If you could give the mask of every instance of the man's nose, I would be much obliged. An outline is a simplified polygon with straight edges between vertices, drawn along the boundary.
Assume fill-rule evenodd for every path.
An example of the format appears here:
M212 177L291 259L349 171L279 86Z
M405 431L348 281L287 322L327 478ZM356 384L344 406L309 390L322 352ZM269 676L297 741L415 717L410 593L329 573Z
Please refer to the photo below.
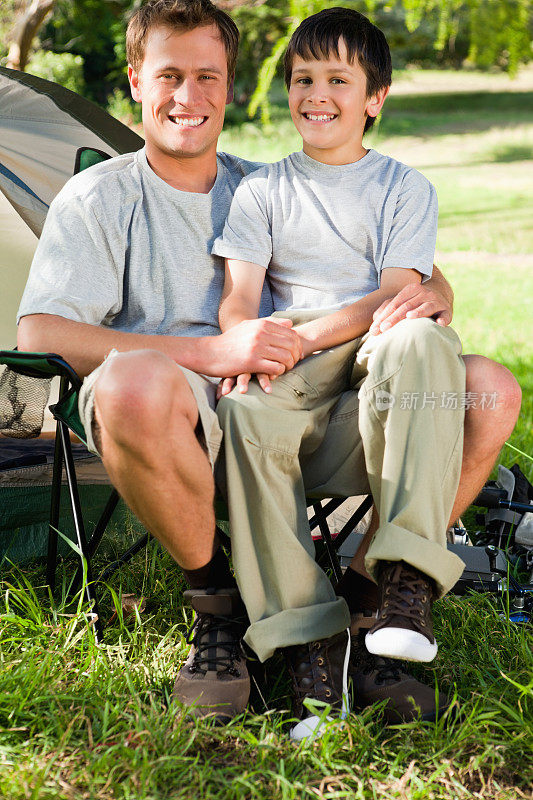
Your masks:
M180 85L176 89L174 93L174 101L185 107L193 107L195 103L200 99L201 93L197 83L194 77L184 78Z

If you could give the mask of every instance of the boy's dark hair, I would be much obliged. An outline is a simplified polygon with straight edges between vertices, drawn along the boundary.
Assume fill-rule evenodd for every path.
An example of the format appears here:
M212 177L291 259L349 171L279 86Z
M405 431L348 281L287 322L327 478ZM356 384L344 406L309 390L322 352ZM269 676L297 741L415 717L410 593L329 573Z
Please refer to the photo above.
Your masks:
M356 57L367 78L367 97L371 97L380 90L390 86L392 77L392 65L389 47L383 32L369 21L366 17L353 9L340 7L334 7L319 12L305 19L292 35L284 59L285 82L288 90L291 82L293 60L296 55L305 60L328 58L332 55L339 57L339 42L341 38L345 42L349 64L353 62ZM367 117L364 128L365 132L374 124L375 117Z
M209 0L149 0L138 9L129 22L126 35L126 49L127 61L137 73L140 69L144 59L147 36L150 30L157 26L163 26L176 31L188 31L198 27L213 25L217 27L226 51L228 70L228 86L234 75L238 51L239 33L236 25L226 13L219 9Z

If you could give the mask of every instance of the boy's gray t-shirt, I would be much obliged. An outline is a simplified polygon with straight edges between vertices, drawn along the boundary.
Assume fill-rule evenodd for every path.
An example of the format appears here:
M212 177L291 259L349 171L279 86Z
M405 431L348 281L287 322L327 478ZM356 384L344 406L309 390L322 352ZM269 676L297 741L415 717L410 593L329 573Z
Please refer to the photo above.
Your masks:
M52 202L34 258L17 317L38 313L56 314L72 320L136 333L196 336L219 334L218 310L224 279L223 259L211 256L212 243L222 231L234 192L243 176L259 165L225 154L218 154L216 182L208 194L183 192L173 188L155 174L149 165L144 148L139 151L110 159L71 178ZM267 314L272 310L270 296L265 292L262 313Z
M431 277L436 238L438 212L436 193L429 181L417 171L391 158L370 150L363 158L352 164L333 166L316 161L302 152L296 152L281 161L261 168L244 178L235 193L223 234L215 241L212 251L216 255L251 262L266 268L276 311L311 309L336 309L356 301L379 287L381 270L389 267L414 268L427 277Z

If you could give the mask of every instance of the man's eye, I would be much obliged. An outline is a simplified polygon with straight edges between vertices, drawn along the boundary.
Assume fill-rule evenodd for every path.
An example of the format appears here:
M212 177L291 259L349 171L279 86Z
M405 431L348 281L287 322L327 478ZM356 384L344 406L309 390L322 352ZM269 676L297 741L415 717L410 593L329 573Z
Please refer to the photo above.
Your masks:
M175 76L172 74L163 74L162 76L161 74L161 79L166 81L173 80Z
M215 80L215 76L211 75L203 75L199 77L202 80Z

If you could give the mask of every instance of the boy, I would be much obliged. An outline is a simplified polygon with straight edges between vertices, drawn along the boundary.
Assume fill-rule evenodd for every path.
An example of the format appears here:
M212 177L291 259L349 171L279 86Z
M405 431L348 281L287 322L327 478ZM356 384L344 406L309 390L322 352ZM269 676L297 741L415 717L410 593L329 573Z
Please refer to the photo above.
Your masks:
M445 532L459 476L462 442L462 412L435 412L435 397L464 387L464 372L457 335L429 320L409 320L378 337L369 335L374 311L404 286L431 276L437 225L437 203L433 187L418 172L363 147L362 138L383 106L391 81L391 59L384 35L353 9L332 8L307 18L292 36L284 62L291 116L303 140L303 151L247 176L236 190L223 235L215 241L212 252L226 258L226 279L219 315L222 331L256 316L267 269L276 312L292 319L302 342L302 362L271 384L268 374L257 375L262 392L247 374L223 382L218 412L224 434L230 520L247 513L250 521L248 534L231 537L236 571L243 598L250 595L245 582L261 582L258 602L246 604L252 625L244 638L256 651L254 627L262 638L288 615L291 645L297 628L304 648L285 648L297 696L321 697L313 671L309 640L313 636L324 660L341 661L345 641L330 631L332 624L341 631L341 615L331 599L328 636L320 613L306 609L306 581L316 587L323 580L309 562L299 585L282 588L283 560L301 559L303 549L311 562L313 556L306 522L302 475L306 456L318 449L331 408L345 389L358 387L361 403L359 421L369 483L381 522L364 562L379 586L379 614L365 641L375 655L430 662L438 652L431 623L431 601L449 590L460 574L461 564L445 550ZM254 416L271 414L279 439L267 449L254 442ZM265 575L260 564L251 563L251 541L256 553L265 548L279 552L280 568ZM404 395L423 396L432 398L433 405L410 415ZM283 411L302 410L301 425L294 416L285 429ZM310 731L317 718L306 719L301 703L297 712ZM272 645L283 646L285 633L272 633ZM332 701L341 707L340 672L338 685ZM357 494L362 478L355 476L351 494ZM238 464L242 477L240 487L233 477Z

